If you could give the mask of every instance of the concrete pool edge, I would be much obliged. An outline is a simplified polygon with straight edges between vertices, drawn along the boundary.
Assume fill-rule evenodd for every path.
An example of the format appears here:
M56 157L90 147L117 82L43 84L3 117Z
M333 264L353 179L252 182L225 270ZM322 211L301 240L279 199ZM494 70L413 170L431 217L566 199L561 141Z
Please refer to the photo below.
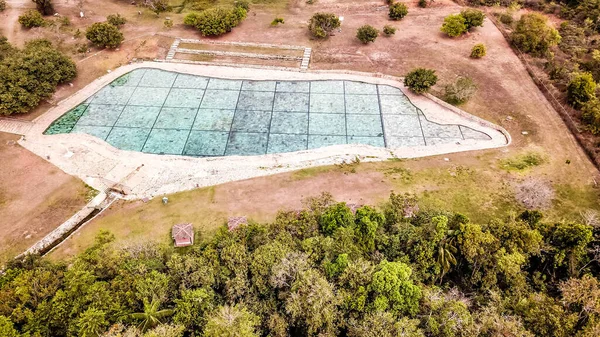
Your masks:
M510 135L501 127L472 115L438 100L437 98L413 94L404 88L398 78L380 74L360 74L351 71L345 72L320 71L298 72L275 70L263 70L217 66L201 66L175 63L141 62L121 67L97 79L36 119L35 124L20 143L26 148L51 162L67 173L77 176L96 189L103 190L117 184L128 193L128 198L142 198L255 177L352 160L357 156L366 161L379 161L391 158L412 158L449 153L502 147L510 144ZM458 144L448 144L433 146L404 147L392 149L380 148L363 145L339 145L304 151L245 157L234 156L211 158L198 158L169 155L156 155L120 150L97 138L84 134L42 135L45 129L57 118L120 76L138 68L153 68L181 73L230 79L265 80L343 80L389 85L398 88L421 110L428 120L441 124L459 124L487 134L492 138L486 141L465 141Z

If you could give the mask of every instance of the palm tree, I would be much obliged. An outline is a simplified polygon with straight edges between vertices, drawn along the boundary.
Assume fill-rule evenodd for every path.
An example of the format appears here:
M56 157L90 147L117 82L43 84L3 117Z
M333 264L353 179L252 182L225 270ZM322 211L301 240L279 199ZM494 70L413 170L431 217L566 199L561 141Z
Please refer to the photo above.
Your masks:
M453 246L455 236L453 236L454 232L455 231L449 230L447 235L440 243L438 247L438 251L437 262L441 266L442 270L442 274L440 276L440 285L445 274L449 271L451 267L457 263L456 259L454 255L457 251L456 247Z
M144 298L144 312L140 313L133 313L129 315L130 318L141 321L138 327L141 331L145 331L159 324L163 323L160 319L173 315L174 311L171 309L167 309L159 310L160 302L155 296L151 302Z

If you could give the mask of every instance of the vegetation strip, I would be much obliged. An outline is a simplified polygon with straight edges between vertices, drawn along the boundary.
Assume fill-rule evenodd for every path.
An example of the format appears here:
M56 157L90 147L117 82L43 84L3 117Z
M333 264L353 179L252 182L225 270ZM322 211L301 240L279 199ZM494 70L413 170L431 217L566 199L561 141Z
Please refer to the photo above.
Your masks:
M176 53L195 54L213 55L222 56L227 56L249 58L254 58L270 60L274 59L289 60L293 61L297 60L299 61L303 59L303 57L289 56L281 55L261 54L255 53L233 52L224 51L204 50L188 49L180 48L176 48Z
M515 44L511 42L510 36L506 31L502 25L497 22L495 18L489 16L490 20L495 24L498 29L503 35L520 60L524 65L530 77L549 102L557 112L576 140L578 145L583 149L586 155L598 170L600 170L600 157L596 157L596 151L594 146L585 140L578 124L573 120L563 104L559 102L549 89L538 77L534 72L533 69L521 51Z
M381 208L335 202L329 193L305 200L305 208L279 212L275 220L268 224L250 222L232 229L223 224L213 235L196 235L195 246L179 248L154 242L117 245L111 232L101 231L91 246L68 263L31 258L9 263L0 278L0 327L6 336L17 336L21 333L58 336L157 336L168 337L195 336L213 337L234 336L344 336L353 337L386 336L437 337L462 336L543 336L560 337L573 335L590 336L597 330L600 311L595 309L600 298L598 243L598 230L589 224L545 221L542 212L529 210L502 218L475 223L462 214L433 209L421 211L414 195L393 193Z

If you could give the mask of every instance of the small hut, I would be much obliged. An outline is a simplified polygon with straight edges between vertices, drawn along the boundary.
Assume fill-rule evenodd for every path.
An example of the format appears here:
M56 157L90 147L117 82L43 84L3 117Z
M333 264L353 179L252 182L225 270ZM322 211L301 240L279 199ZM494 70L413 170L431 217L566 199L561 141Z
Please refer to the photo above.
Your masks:
M194 241L194 234L193 227L191 223L184 223L182 224L178 224L173 226L172 231L172 237L174 241L174 247L184 247L188 246L193 245Z

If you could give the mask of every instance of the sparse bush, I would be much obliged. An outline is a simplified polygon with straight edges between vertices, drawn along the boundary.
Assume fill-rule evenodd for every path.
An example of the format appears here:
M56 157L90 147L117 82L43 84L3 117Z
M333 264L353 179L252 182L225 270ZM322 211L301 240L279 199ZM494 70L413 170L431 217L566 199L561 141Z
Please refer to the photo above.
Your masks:
M463 104L467 102L472 96L476 92L477 88L476 84L470 78L466 77L459 77L455 82L446 86L445 89L444 100L449 103L457 105Z
M219 7L215 7L203 11L199 13L189 13L184 19L184 24L192 26L199 30L203 36L218 36L230 32L234 27L238 26L240 22L246 18L247 12L243 7L236 7L228 9Z
M76 52L80 54L84 54L87 53L88 49L88 44L86 43L76 44L77 47Z
M550 183L539 178L535 177L527 177L516 186L515 195L516 199L527 209L543 209L549 207L554 197L554 191Z
M537 13L532 13L528 14L524 14L518 22L511 36L512 41L521 51L538 55L542 55L548 52L549 47L557 45L560 42L561 38L557 30L547 25L547 19L544 15Z
M68 16L62 16L58 18L57 21L61 26L71 26L71 22Z
M600 101L597 99L593 99L584 104L582 108L582 120L586 125L589 131L595 134L600 134Z
M393 26L390 25L386 25L383 27L383 31L384 35L390 37L388 36L394 35L397 29Z
M444 18L444 22L440 30L445 33L451 37L456 37L461 35L467 32L467 26L465 20L463 16L459 14L451 15Z
M153 11L158 16L161 12L165 12L169 10L169 5L168 0L142 0L141 6L146 7Z
M404 85L413 91L417 93L423 93L429 90L432 86L436 84L438 78L434 70L422 68L416 68L407 74L404 80Z
M428 4L427 0L419 0L418 5L420 6L418 7L425 8L429 5Z
M595 92L596 88L596 84L591 74L589 73L576 73L573 77L569 83L567 87L567 100L570 105L577 109L581 108L584 104L596 98Z
M173 20L169 19L165 19L163 24L165 28L169 29L173 27L174 23L173 24Z
M483 24L485 17L484 13L482 11L474 9L467 9L462 11L461 11L460 15L465 19L465 24L467 28L467 30L469 30L474 27L483 26Z
M337 28L340 27L341 23L338 16L334 14L330 13L315 13L309 22L309 31L312 37L320 39L327 38L332 31Z
M42 15L38 11L34 10L29 10L20 16L19 16L18 20L20 24L27 28L38 27L44 26L45 25L45 21Z
M470 57L473 58L480 58L486 55L486 48L484 44L479 43L479 44L474 45L471 51Z
M74 34L73 36L77 39L80 38L82 33L80 29L77 29Z
M107 22L117 27L121 27L123 25L127 22L125 18L119 14L112 14L107 16Z
M274 19L271 23L272 26L276 26L281 23L282 24L284 24L285 23L283 18L278 17Z
M356 37L362 42L362 43L367 44L370 42L374 42L376 39L379 33L379 31L375 28L369 25L364 25L359 28L358 28Z
M47 16L48 15L53 15L55 12L53 7L52 0L32 0L36 5L38 11L42 14Z
M0 0L0 12L5 10L6 8L6 0Z
M588 52L587 39L586 32L586 28L579 27L578 23L565 21L560 25L559 32L561 39L560 43L558 45L561 50L570 55L578 58L582 56ZM592 62L596 61L592 54Z
M123 42L124 38L123 34L119 30L118 28L111 24L103 22L95 23L87 29L86 34L86 38L94 44L100 47L109 48L116 48Z
M406 16L408 14L408 10L407 6L403 3L399 2L395 3L392 3L389 7L389 18L393 20L399 20Z

